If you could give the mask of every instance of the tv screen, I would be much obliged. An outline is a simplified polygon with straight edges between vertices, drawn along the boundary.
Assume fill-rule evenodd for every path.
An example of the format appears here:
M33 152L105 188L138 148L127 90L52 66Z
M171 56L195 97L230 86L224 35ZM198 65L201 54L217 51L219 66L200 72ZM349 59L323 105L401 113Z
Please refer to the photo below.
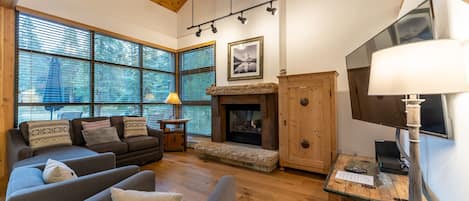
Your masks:
M374 52L379 50L397 45L416 42L426 40L430 40L434 38L433 32L431 3L427 0L417 8L409 13L356 49L346 57L347 70L353 119L399 128L406 128L406 119L405 106L402 100L403 96L369 96L368 91L371 61L371 57ZM420 96L426 100L422 105L422 111L421 120L422 124L421 131L425 133L448 136L449 132L449 127L447 122L445 97L442 95L429 95L427 96Z

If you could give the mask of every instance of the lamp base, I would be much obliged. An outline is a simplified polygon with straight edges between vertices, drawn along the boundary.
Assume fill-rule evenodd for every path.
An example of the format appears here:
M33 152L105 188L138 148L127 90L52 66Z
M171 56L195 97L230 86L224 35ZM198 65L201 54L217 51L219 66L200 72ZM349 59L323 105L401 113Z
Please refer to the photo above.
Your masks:
M422 177L419 162L420 158L420 154L419 143L420 143L419 134L420 134L419 129L421 127L421 123L420 114L421 108L420 104L426 100L420 99L418 95L414 94L408 96L402 101L406 103L406 108L407 126L409 130L410 152L410 156L409 181L409 201L422 201Z

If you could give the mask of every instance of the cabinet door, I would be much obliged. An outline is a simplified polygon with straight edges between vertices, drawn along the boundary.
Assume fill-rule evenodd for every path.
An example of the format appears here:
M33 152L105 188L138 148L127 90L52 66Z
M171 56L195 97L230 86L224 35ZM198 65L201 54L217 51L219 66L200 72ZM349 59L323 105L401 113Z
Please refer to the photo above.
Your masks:
M288 120L287 124L288 140L288 161L300 165L309 166L315 168L322 169L327 168L327 157L330 157L330 135L328 127L328 123L327 114L330 110L329 94L327 83L320 79L310 79L304 80L302 79L297 81L291 80L288 86Z

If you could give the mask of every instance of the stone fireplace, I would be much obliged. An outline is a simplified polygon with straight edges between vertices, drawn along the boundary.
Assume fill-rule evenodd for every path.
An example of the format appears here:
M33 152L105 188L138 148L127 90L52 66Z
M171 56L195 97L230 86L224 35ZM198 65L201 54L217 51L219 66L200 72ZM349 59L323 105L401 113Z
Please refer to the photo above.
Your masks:
M274 150L278 150L278 111L277 96L278 86L274 83L263 83L261 84L235 86L223 86L221 87L213 86L207 89L207 94L212 95L212 142L221 142L230 141L261 146L263 149Z

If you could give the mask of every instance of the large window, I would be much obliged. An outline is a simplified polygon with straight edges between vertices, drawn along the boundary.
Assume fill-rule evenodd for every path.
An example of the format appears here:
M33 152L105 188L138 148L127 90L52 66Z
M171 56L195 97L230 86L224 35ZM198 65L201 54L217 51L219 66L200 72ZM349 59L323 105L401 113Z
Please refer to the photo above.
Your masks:
M168 93L175 90L175 54L170 52L115 38L88 30L81 29L45 20L25 14L19 13L17 30L18 38L17 46L18 50L17 96L16 123L31 120L67 119L92 116L143 115L148 117L150 126L157 127L156 120L171 117L174 113L173 106L164 104L163 102Z
M211 96L206 95L205 89L215 83L215 46L213 45L203 47L183 52L180 55L180 75L181 73L180 82L181 82L180 86L181 98L183 103L182 110L182 117L191 119L188 124L188 133L191 134L211 136L211 104L210 106Z

